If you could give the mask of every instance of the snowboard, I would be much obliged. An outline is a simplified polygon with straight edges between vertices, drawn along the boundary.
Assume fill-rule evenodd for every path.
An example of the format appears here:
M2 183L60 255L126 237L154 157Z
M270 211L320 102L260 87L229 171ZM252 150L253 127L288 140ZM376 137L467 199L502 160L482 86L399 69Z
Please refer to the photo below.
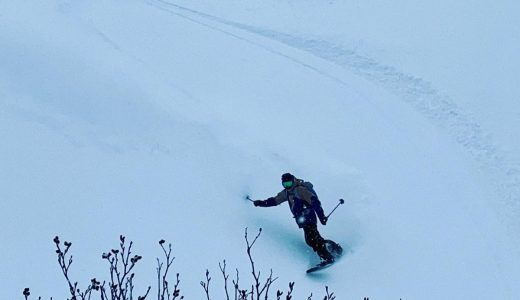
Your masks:
M311 273L325 269L333 265L341 256L343 252L343 248L338 244L330 240L326 240L325 243L326 246L328 251L333 255L335 261L327 263L323 262L322 262L311 268L306 271L306 273Z

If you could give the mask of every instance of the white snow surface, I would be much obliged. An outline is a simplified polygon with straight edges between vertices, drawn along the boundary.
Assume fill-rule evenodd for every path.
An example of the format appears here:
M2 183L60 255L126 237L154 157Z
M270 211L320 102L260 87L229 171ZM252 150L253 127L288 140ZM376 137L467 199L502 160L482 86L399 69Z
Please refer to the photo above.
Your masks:
M253 235L260 226L264 230L252 253L264 277L271 268L278 278L272 290L286 290L289 281L296 281L294 299L323 298L326 285L342 299L519 299L520 257L520 140L520 84L520 4L516 1L364 1L226 0L214 1L160 0L22 1L0 1L0 281L0 299L21 299L24 287L45 298L66 299L68 291L57 264L52 241L55 234L73 243L72 277L85 286L91 278L108 279L108 267L100 254L117 246L120 233L135 242L135 253L144 256L136 270L136 293L144 292L149 284L154 298L156 257L162 256L157 242L163 238L173 243L175 258L173 273L181 273L181 292L188 299L206 299L200 284L207 267L212 274L212 299L225 299L217 262L226 259L231 274L238 267L242 283L250 283L249 265L245 251L244 227ZM347 201L320 230L323 236L339 242L347 251L334 267L309 277L304 271L319 260L308 248L286 205L272 208L254 208L244 195L263 200L281 191L280 175L288 171L313 183L327 212L343 197Z

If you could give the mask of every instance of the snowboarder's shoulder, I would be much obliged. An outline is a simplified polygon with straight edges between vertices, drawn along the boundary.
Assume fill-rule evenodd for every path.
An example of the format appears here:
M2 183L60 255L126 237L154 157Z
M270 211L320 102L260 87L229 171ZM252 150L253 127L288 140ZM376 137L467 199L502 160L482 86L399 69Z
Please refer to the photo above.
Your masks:
M309 189L309 188L302 184L299 184L295 186L294 189L296 192L298 194L303 196L304 195L312 195L312 193Z
M274 198L276 199L277 203L280 203L285 201L286 199L287 201L287 195L285 190L283 190L279 192Z

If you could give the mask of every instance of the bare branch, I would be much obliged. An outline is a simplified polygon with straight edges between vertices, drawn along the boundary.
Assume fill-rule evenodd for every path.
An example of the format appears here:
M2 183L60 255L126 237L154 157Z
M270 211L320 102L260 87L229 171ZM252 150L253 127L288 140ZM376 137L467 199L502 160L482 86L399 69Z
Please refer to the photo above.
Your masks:
M329 288L328 286L324 287L326 288L326 295L324 299L325 300L332 300L336 299L336 297L333 292L330 292L329 294Z
M219 267L223 276L224 280L224 287L226 295L226 299L229 300L228 284L227 284L229 276L226 272L226 260L223 260L223 264L219 263Z
M176 257L172 257L172 245L170 242L168 245L168 251L164 246L166 240L162 239L158 242L164 254L166 261L166 266L164 269L164 273L162 272L164 264L157 257L157 269L158 291L158 300L173 300L179 297L183 300L183 296L180 295L180 291L178 288L180 284L179 273L176 274L176 281L173 292L170 292L170 288L168 280L168 275L172 264Z
M208 300L210 300L209 288L210 280L211 282L211 277L209 275L209 270L206 270L206 282L201 281L200 284L203 288L205 292L207 299Z

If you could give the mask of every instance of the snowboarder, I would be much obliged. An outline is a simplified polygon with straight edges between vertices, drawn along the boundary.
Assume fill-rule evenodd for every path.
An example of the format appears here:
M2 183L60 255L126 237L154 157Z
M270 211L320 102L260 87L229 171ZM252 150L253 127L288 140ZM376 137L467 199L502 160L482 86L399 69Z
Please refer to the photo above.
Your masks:
M323 209L311 183L302 180L289 173L284 173L281 178L284 189L274 197L269 198L265 200L254 200L253 204L258 207L266 207L275 206L287 201L298 226L303 229L306 243L314 250L322 260L321 264L324 265L332 264L334 261L334 257L327 248L326 241L320 234L317 227L317 221L316 214L322 225L326 225L328 220L324 213Z

